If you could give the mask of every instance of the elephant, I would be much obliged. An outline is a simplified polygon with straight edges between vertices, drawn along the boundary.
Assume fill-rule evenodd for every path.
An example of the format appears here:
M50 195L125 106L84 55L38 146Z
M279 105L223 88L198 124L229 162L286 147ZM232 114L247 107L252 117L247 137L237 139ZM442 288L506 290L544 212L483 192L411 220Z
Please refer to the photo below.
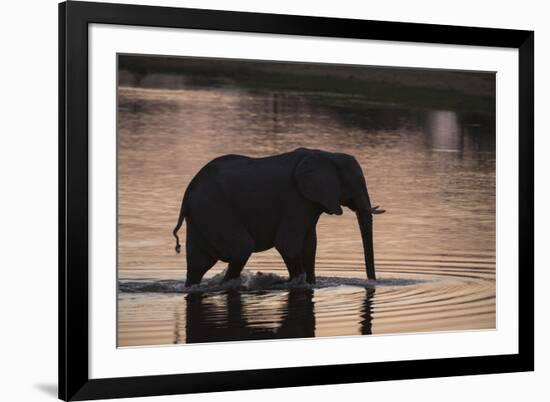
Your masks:
M373 247L372 215L386 212L377 206L372 208L364 176L360 165L352 155L305 148L299 148L293 151L271 156L256 158L233 154L221 156L210 161L193 177L184 194L176 227L172 230L176 241L176 252L180 252L181 247L177 233L186 219L187 227L186 248L187 272L186 286L199 284L205 273L219 260L229 264L222 281L237 279L252 253L264 251L274 247L282 257L289 273L289 281L304 276L308 284L315 284L316 226L321 213L341 215L343 205L356 213L362 239L367 279L376 280Z

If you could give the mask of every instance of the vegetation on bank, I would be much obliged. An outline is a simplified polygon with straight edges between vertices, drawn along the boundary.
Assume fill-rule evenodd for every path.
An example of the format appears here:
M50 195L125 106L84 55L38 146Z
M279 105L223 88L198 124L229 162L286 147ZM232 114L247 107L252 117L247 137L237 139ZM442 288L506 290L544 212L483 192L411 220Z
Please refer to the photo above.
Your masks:
M162 74L186 77L186 83L198 86L227 85L236 85L251 91L294 91L314 93L319 92L355 96L369 102L386 103L418 108L428 108L449 109L468 112L495 113L495 73L438 70L304 63L181 57L164 57L120 55L118 60L119 72L119 85L148 86L146 78L152 74ZM154 85L163 85L157 81Z

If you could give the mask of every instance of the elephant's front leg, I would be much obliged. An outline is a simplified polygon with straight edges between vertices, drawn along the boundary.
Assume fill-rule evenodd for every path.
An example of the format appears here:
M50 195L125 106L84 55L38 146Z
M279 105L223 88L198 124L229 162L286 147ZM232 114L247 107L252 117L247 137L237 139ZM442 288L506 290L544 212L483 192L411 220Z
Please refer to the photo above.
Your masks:
M284 261L286 265L287 269L289 273L289 281L300 277L304 273L303 262L302 256L288 256L282 255Z
M306 274L306 281L310 284L315 284L315 268L316 248L317 244L316 229L317 228L313 227L306 237L302 254L302 262L305 274Z
M309 276L309 280L314 280L314 266L316 243L316 226L320 213L316 208L310 208L308 204L294 210L292 214L281 224L277 232L274 244L275 247L283 258L287 267L291 279L298 277L305 273Z
M289 274L290 280L297 278L304 273L302 253L306 230L302 229L307 225L301 224L295 220L289 220L282 224L279 229L274 243L275 247L285 262Z

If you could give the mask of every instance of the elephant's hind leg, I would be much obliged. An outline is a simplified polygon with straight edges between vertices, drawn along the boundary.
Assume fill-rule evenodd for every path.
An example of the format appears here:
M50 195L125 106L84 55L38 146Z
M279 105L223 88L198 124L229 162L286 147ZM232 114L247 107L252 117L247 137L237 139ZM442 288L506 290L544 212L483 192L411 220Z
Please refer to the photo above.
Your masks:
M246 259L238 261L231 261L229 264L224 277L223 282L239 278L242 271L248 259L248 256Z
M197 204L190 208L190 218L200 232L209 250L219 260L230 263L224 279L233 279L239 276L240 272L251 254L255 249L255 241L248 232L237 213L229 202L225 201L225 195L215 185L201 189L196 195Z
M196 231L191 222L188 222L187 227L186 252L187 268L187 273L186 286L189 286L199 284L205 273L217 262L217 258L212 255L205 246L204 241L200 233Z
M201 252L193 252L187 254L187 271L186 286L196 285L200 283L202 278L207 271L214 266L217 261L217 259L208 255L208 254Z

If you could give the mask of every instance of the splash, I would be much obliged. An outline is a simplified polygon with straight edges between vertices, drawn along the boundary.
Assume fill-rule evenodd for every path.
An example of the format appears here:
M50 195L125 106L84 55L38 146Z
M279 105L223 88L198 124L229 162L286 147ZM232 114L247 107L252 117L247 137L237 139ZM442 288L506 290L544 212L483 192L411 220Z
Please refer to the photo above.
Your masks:
M350 287L367 288L414 285L428 280L423 280L407 278L381 278L376 281L372 281L360 278L317 276L315 284L307 284L304 275L289 281L287 277L273 273L253 272L244 269L240 278L229 281L223 282L225 271L204 279L201 284L185 287L185 279L179 280L125 280L119 281L118 288L120 292L129 293L171 293L212 292L234 289L245 291L280 290L299 288L319 289L346 286Z

